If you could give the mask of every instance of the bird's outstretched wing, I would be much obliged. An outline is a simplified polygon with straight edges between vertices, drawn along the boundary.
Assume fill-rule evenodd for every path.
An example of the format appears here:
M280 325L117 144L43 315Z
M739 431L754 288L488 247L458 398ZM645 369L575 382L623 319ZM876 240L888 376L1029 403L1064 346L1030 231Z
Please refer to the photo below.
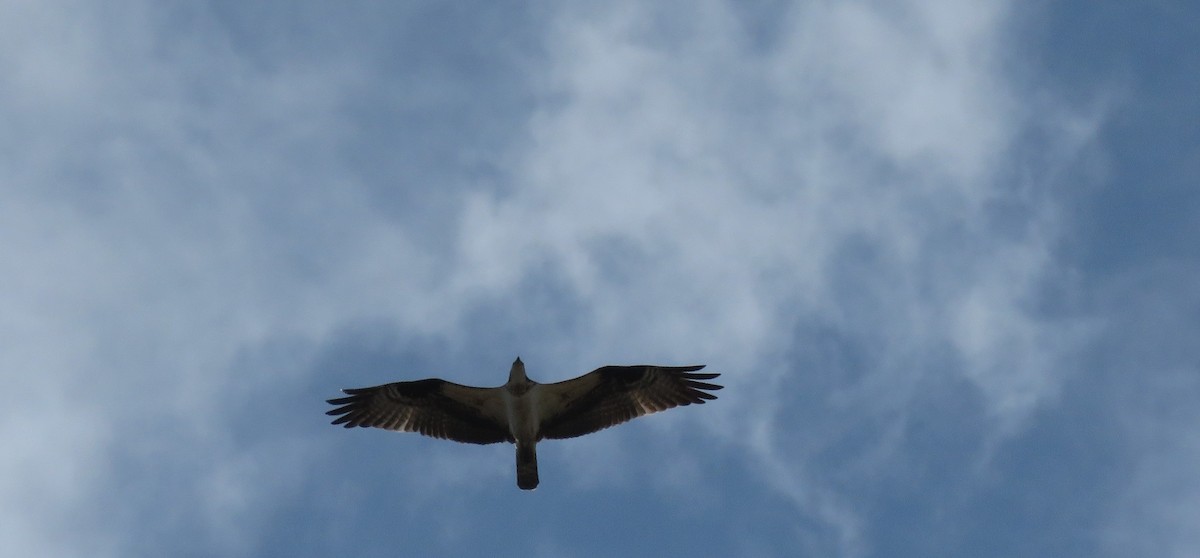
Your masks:
M540 429L542 437L556 439L576 437L616 425L638 417L678 406L703 403L717 398L710 392L724 387L702 381L717 378L718 373L694 373L704 365L676 367L639 365L635 366L606 366L574 379L543 386L544 415Z
M337 417L331 424L342 424L345 428L372 427L398 431L415 432L428 436L468 443L487 444L512 440L505 416L502 397L499 388L481 388L466 386L438 379L428 379L416 381L392 383L373 387L344 389L347 397L327 400L338 407L325 413Z

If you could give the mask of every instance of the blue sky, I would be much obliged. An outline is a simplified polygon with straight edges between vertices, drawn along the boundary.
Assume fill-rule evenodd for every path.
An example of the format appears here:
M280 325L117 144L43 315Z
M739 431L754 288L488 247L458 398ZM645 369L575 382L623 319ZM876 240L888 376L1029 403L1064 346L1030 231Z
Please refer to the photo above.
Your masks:
M1189 2L712 2L678 3L304 3L0 2L0 375L0 538L7 554L37 556L660 556L674 554L765 556L1194 556L1200 553L1200 242L1200 58L1200 8ZM516 489L512 447L459 445L417 436L329 427L324 400L344 388L435 376L475 385L499 385L518 354L535 380L558 381L609 363L707 364L727 386L715 403L660 414L591 436L539 446L542 486L531 494Z

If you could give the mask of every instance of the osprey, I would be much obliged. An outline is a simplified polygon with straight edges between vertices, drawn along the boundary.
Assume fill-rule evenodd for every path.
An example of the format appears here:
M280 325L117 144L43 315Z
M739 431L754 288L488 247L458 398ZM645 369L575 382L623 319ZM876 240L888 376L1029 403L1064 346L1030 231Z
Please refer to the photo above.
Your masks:
M723 386L702 382L719 377L717 373L694 373L704 365L675 367L647 365L627 366L604 366L580 377L556 383L541 384L527 378L524 365L518 357L512 365L507 384L492 388L471 387L437 379L393 383L372 387L341 390L348 396L326 401L336 407L325 414L338 417L331 424L342 424L345 428L374 427L476 444L516 443L517 486L525 490L535 489L539 483L535 447L539 440L573 438L601 430L641 416L679 406L704 403L717 397L707 391L720 390Z

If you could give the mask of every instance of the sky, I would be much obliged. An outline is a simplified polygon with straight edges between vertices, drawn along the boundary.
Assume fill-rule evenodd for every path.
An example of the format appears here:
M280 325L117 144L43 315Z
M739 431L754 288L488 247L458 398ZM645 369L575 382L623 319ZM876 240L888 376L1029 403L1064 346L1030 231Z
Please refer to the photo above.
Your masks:
M0 2L0 406L0 543L6 556L528 556L1099 557L1200 555L1200 234L1200 9L1195 2L818 1L572 2ZM481 386L500 385L518 355L535 381L562 381L606 364L706 364L725 387L716 402L664 412L580 439L541 443L539 490L517 490L511 445L473 446L377 430L330 427L325 401L345 388L432 377Z

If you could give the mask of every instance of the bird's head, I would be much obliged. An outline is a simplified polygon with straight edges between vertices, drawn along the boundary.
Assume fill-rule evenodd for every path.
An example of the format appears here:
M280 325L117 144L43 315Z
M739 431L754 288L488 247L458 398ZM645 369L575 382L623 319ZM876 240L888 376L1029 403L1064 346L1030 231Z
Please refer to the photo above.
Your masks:
M510 372L509 381L510 383L527 381L524 364L519 357L513 362Z

